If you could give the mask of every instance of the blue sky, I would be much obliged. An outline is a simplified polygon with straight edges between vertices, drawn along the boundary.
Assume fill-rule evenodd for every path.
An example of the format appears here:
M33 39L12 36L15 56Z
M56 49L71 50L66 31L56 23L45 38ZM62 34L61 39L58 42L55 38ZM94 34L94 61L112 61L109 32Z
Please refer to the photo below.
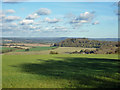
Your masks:
M114 2L60 2L62 3L58 2L54 3L55 2L44 2L46 3L40 2L27 2L25 3L3 3L2 6L3 13L2 17L3 19L3 28L2 33L3 37L29 37L77 37L96 38L117 38L118 36L118 17L116 14L117 7L114 4Z

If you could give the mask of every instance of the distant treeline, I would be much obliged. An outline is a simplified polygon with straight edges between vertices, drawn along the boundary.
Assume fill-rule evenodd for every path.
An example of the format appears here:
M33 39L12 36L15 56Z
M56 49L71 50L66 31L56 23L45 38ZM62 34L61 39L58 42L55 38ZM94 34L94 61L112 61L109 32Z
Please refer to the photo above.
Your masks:
M118 42L110 41L102 41L94 40L90 40L86 38L69 38L67 39L62 41L58 43L54 43L53 47L54 46L65 47L77 47L90 48L99 48L104 46L108 46L109 48L109 46L114 47L118 47Z
M58 38L60 37L52 37L54 38L50 37L39 37L37 38L38 37L35 38L29 37L25 38L23 37L19 38L21 37L16 38L18 37L12 38L13 37L9 38L2 38L2 43L35 43L46 44L57 43L61 41L61 40L65 40L67 38L63 37Z

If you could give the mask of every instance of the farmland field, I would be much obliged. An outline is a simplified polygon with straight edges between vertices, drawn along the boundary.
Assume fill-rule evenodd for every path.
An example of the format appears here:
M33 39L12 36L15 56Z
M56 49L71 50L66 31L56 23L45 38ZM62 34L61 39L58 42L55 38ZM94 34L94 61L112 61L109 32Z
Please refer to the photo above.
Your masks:
M46 50L55 49L57 47L43 47L37 46L33 48L28 49L30 50L28 51L41 51ZM22 50L17 50L14 52L25 52L25 49L20 49Z
M70 52L79 51L83 49L95 50L97 48L88 48L74 47L39 47L37 48L31 48L30 51L26 52L25 51L24 49L20 50L17 50L13 52L6 53L6 54L13 55L27 55L25 54L30 55L35 55L38 54L36 55L43 54L49 54L51 50L52 51L55 51L59 53L60 54L68 54Z
M0 47L0 50L11 50L9 49L15 50L17 48L5 47Z
M116 54L110 54L106 55L98 54L87 54L83 55L77 54L69 54L63 55L59 54L57 55L2 55L3 60L2 69L3 70L2 75L2 79L3 79L2 83L2 87L5 88L109 88L107 87L112 88L120 87L120 72L119 67L120 63L118 59L118 55Z
M76 47L61 47L57 48L53 51L59 52L57 53L63 54L71 52L77 51L80 52L78 51L88 49L91 50L95 50L97 48L88 48Z
M3 52L11 50L11 51L16 50L16 48L6 47L0 47L0 52Z

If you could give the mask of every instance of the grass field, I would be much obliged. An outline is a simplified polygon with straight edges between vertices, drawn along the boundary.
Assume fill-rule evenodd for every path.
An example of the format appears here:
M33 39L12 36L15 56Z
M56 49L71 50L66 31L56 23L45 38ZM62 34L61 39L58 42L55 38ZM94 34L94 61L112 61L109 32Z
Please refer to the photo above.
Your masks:
M75 47L58 47L60 48L56 48L54 51L58 52L59 54L63 54L72 52L76 51L80 52L80 50L85 49L83 50L87 49L91 50L95 50L97 48L87 48Z
M24 48L23 50L15 50L17 51L6 53L9 55L34 55L45 54L49 54L51 50L52 51L55 51L59 53L60 54L69 54L70 52L79 51L82 49L87 49L94 50L97 48L88 48L74 47L40 47L36 48L31 48L30 51L25 52Z
M29 51L38 51L49 50L57 48L55 47L45 47L35 46L34 48L30 48ZM19 49L21 50L17 50L14 52L25 52L25 49Z
M0 47L0 52L3 52L7 50L12 50L12 51L16 50L16 48L6 47Z
M71 54L61 55L57 54L59 55L3 55L2 70L3 70L2 75L2 84L3 88L113 88L120 87L120 72L119 68L120 62L118 59L118 55L111 55L113 54L105 55L96 54L98 55L91 54L89 55L85 55L75 54L77 55Z
M5 47L0 47L0 50L12 50L10 49L14 50L17 48Z

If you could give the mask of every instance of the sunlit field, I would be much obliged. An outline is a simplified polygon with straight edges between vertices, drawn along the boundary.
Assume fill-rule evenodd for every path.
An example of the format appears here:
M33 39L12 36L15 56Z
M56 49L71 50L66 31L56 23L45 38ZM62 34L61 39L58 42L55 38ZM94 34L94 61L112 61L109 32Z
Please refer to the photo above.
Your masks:
M32 47L28 50L31 51L38 51L49 50L57 48L55 47L46 47L34 46L36 47ZM26 52L25 49L20 49L22 50L17 50L14 52Z

